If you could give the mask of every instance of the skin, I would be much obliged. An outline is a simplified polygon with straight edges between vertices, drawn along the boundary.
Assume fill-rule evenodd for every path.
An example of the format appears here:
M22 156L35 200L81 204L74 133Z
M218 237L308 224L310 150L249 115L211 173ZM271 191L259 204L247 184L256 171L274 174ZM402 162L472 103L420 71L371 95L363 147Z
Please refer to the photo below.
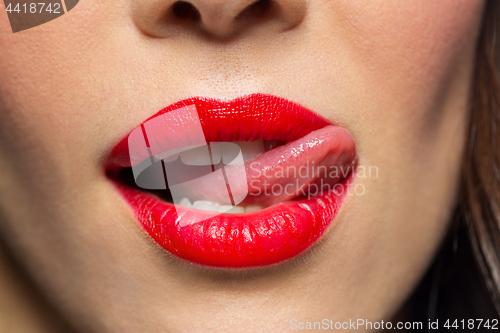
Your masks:
M85 0L65 16L28 31L12 34L5 11L0 9L0 233L7 252L16 257L46 299L53 303L58 312L79 330L89 332L290 332L290 320L305 321L389 320L409 294L429 264L446 230L456 199L461 158L467 131L468 96L474 64L474 53L484 2L475 0L445 0L424 2L416 0L325 1L275 0L280 9L260 18L257 11L238 16L253 1L193 0L201 15L201 24L167 15L174 1ZM285 264L244 272L210 270L181 261L158 247L145 233L102 170L105 159L116 143L138 124L168 104L194 95L229 99L256 92L273 94L298 102L349 130L356 140L360 167L376 167L371 174L355 179L365 194L349 196L338 216L339 222L311 251ZM13 287L14 278L3 278L0 291L13 306L18 316L0 316L1 324L32 317L32 332L51 331L52 321L39 319L42 305L23 294L23 286Z

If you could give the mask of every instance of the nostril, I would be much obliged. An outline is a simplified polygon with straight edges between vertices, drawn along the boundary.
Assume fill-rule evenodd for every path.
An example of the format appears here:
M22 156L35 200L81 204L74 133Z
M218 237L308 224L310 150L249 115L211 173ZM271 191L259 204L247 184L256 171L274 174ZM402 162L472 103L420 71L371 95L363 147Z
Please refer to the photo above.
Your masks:
M199 12L194 5L186 1L176 1L172 6L172 10L175 16L179 18L192 20L193 21L197 21L199 20L201 16Z
M187 33L194 35L226 40L238 38L244 35L249 35L281 33L289 30L300 24L305 16L310 1L306 0L132 0L133 6L133 19L136 26L142 32L152 37L165 38Z
M249 6L237 16L240 18L246 17L248 18L257 17L261 17L265 15L270 10L271 6L271 0L257 0Z

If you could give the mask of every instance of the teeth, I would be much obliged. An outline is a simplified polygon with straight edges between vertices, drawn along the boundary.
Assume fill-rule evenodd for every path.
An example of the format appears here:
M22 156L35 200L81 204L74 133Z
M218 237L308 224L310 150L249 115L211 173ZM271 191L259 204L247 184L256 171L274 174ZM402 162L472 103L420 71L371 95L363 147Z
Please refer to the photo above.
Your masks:
M172 162L173 162L178 159L179 155L179 153L185 150L184 148L174 148L169 150L168 150L160 154L155 155L156 158L160 160L163 159L165 163Z
M191 208L193 206L188 198L182 198L179 203L178 205L185 207Z
M209 153L208 146L198 146L200 147L193 148L180 153L181 158L183 163L187 165L211 165L211 161Z
M232 205L221 205L218 210L218 211L222 213L226 213L230 211L233 207Z
M235 214L241 214L245 213L245 209L242 207L235 206L233 207L229 210L224 213Z
M222 161L225 164L241 164L245 161L251 160L265 151L265 144L263 140L260 140L252 142L230 142L210 143L210 151L209 153L208 146L201 146L186 150L182 148L173 149L162 154L155 156L160 159L164 159L165 162L174 162L180 154L183 164L196 166L205 165L218 164ZM239 150L241 150L243 162L239 156ZM210 152L213 158L210 159Z
M248 161L256 157L265 151L264 142L265 141L260 140L253 142L241 142L221 143L219 144L221 148L222 154L222 162L227 165L230 164L241 164L245 161ZM239 154L241 150L242 158Z
M248 212L253 212L258 211L263 209L263 207L262 206L253 205L245 207L245 212L250 213Z
M210 147L212 156L213 164L215 165L220 163L221 161L222 154L221 149L221 145L218 143L210 143Z
M245 207L234 206L228 205L220 205L219 203L203 200L194 201L193 205L188 198L184 197L180 201L177 205L180 206L202 210L218 212L222 213L235 214L240 214L258 211L263 209L263 207L256 205L252 205Z
M240 149L237 144L230 142L222 142L218 144L220 147L222 155L222 160L223 164L228 165L244 164L242 163L244 162L240 151Z
M213 211L218 212L218 208L220 207L220 204L209 201L203 201L199 200L201 201L195 201L193 204L193 208L201 210Z
M179 156L179 154L175 154L163 159L165 163L168 163L173 162L177 160Z
M244 161L248 161L256 157L265 151L264 142L263 140L257 140L259 141L249 142L235 142L240 148L241 149Z
M212 160L210 157L208 146L202 146L191 149L185 151L180 154L182 160L184 164L189 165L194 165L198 166L203 165L212 165L212 161L214 165L215 165L220 163L221 159L221 149L220 144L215 144L211 143L210 146L210 151L212 156Z

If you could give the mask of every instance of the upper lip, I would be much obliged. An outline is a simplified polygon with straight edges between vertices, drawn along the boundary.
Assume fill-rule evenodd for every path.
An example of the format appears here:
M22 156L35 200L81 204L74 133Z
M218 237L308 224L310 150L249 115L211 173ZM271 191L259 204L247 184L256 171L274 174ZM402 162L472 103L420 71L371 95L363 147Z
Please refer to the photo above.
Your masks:
M278 140L289 142L300 138L316 130L332 124L331 122L302 106L282 98L263 94L252 94L227 102L223 102L215 99L205 98L189 98L173 104L161 110L144 121L143 124L154 118L185 106L195 105L197 110L203 131L207 142L253 141L258 140ZM129 150L129 133L114 147L107 162L107 169L113 169L131 166Z

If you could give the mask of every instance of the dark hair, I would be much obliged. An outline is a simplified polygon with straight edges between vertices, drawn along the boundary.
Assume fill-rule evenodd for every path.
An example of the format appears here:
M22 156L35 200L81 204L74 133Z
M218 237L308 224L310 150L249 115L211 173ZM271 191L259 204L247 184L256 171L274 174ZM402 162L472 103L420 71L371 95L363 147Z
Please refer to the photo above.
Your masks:
M500 57L500 0L488 0L484 9L483 22L477 45L474 79L470 96L469 139L463 156L460 199L450 230L429 270L418 287L397 316L423 322L425 331L428 320L440 319L441 325L447 320L490 319L499 319L500 313L500 74L497 62ZM484 328L472 330L477 332L490 331Z
M496 0L489 0L486 5L482 32L480 37L478 46L474 87L471 98L471 104L469 143L464 156L462 178L462 193L461 208L464 219L467 224L472 247L497 311L500 313L500 78L497 63L500 49L497 37L500 27L500 2Z

